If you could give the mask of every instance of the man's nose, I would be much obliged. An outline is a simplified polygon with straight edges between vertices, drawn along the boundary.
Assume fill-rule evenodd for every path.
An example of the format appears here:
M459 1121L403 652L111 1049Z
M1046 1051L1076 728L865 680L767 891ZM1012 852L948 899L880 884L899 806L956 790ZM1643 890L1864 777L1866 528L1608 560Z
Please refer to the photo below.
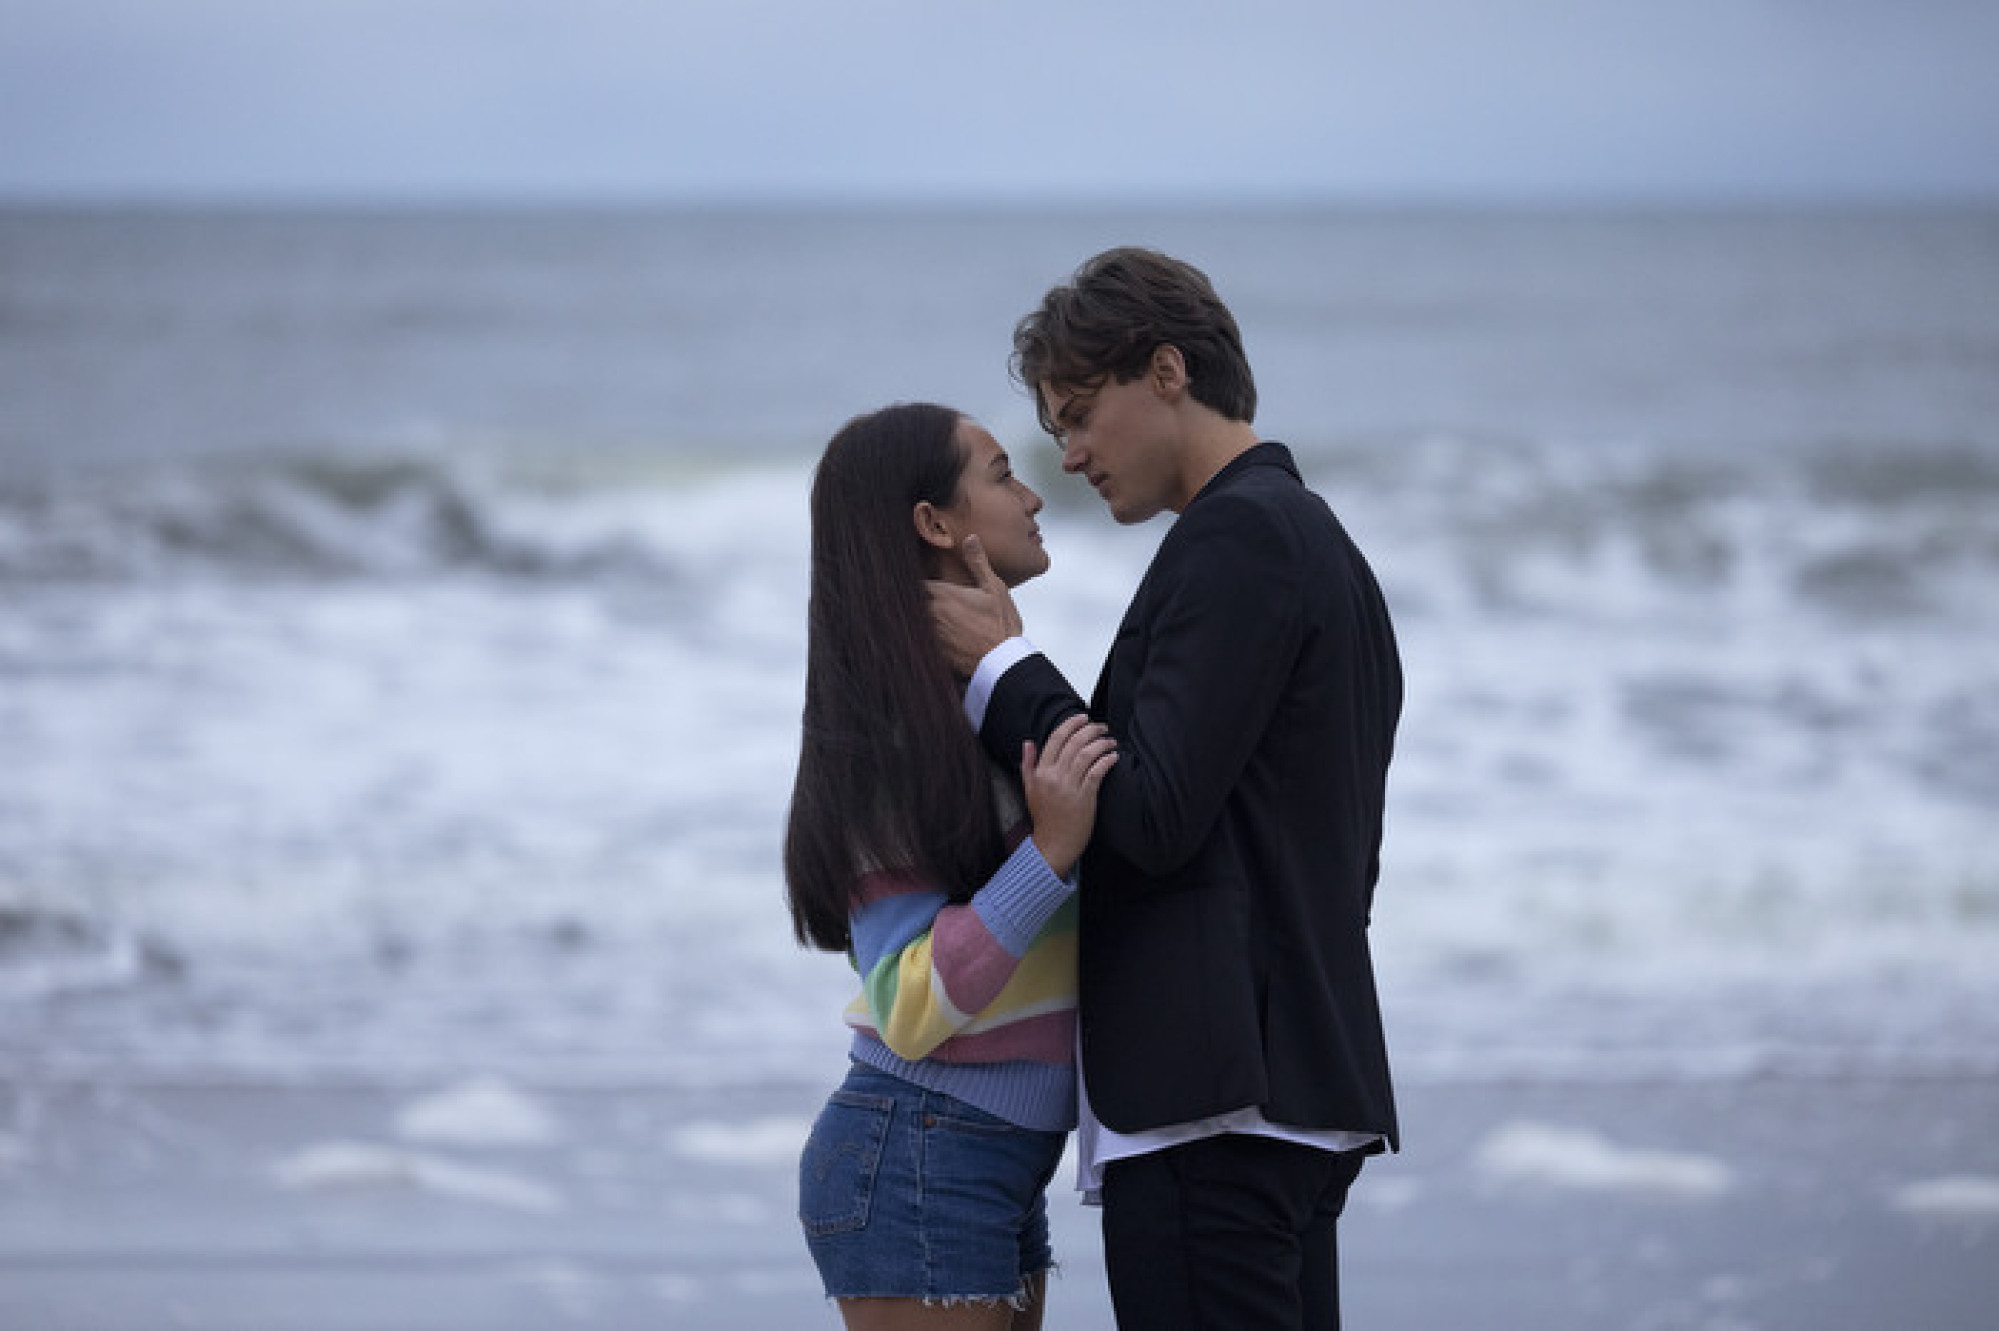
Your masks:
M1086 458L1084 450L1077 446L1072 445L1064 448L1062 456L1062 467L1065 472L1071 474L1079 473L1084 469Z

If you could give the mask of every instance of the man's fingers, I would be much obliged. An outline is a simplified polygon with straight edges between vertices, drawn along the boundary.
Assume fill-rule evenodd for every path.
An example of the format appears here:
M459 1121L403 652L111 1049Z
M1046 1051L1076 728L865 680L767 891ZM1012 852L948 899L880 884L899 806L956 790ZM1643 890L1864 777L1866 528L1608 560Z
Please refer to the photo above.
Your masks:
M984 551L982 542L977 535L966 535L961 548L967 567L976 585L988 589L997 588L1004 589L1001 580L993 573Z

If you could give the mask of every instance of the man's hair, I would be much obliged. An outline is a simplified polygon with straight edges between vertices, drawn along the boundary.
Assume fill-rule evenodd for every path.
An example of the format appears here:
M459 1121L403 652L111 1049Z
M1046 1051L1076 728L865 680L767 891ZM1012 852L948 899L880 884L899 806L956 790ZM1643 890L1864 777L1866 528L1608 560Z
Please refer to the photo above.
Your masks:
M1085 391L1111 378L1122 384L1142 376L1160 345L1177 347L1186 365L1192 398L1233 421L1253 422L1257 394L1236 321L1202 270L1151 249L1120 246L1088 259L1067 282L1048 291L1040 306L1016 325L1010 366L1013 376L1034 396L1040 425L1052 435L1059 433L1040 392L1043 386Z

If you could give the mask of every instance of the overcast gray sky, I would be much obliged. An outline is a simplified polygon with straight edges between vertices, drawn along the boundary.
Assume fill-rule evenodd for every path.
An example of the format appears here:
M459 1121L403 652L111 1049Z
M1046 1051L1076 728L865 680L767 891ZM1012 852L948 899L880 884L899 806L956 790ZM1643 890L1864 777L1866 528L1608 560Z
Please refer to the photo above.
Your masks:
M1992 0L1448 0L1010 0L0 0L0 195L29 198L656 199L660 198L1393 199L1999 197L1999 4Z

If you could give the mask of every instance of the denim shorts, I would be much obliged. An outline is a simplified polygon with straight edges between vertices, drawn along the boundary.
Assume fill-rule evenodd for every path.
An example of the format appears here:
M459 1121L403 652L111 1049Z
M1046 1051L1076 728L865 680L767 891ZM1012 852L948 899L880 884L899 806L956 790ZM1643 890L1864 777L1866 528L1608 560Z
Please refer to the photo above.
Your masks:
M1028 1278L1051 1268L1045 1190L1063 1151L1065 1133L1025 1129L950 1097L858 1063L826 1103L805 1145L800 1164L799 1215L828 1298L892 1297L947 1302L1017 1300Z

